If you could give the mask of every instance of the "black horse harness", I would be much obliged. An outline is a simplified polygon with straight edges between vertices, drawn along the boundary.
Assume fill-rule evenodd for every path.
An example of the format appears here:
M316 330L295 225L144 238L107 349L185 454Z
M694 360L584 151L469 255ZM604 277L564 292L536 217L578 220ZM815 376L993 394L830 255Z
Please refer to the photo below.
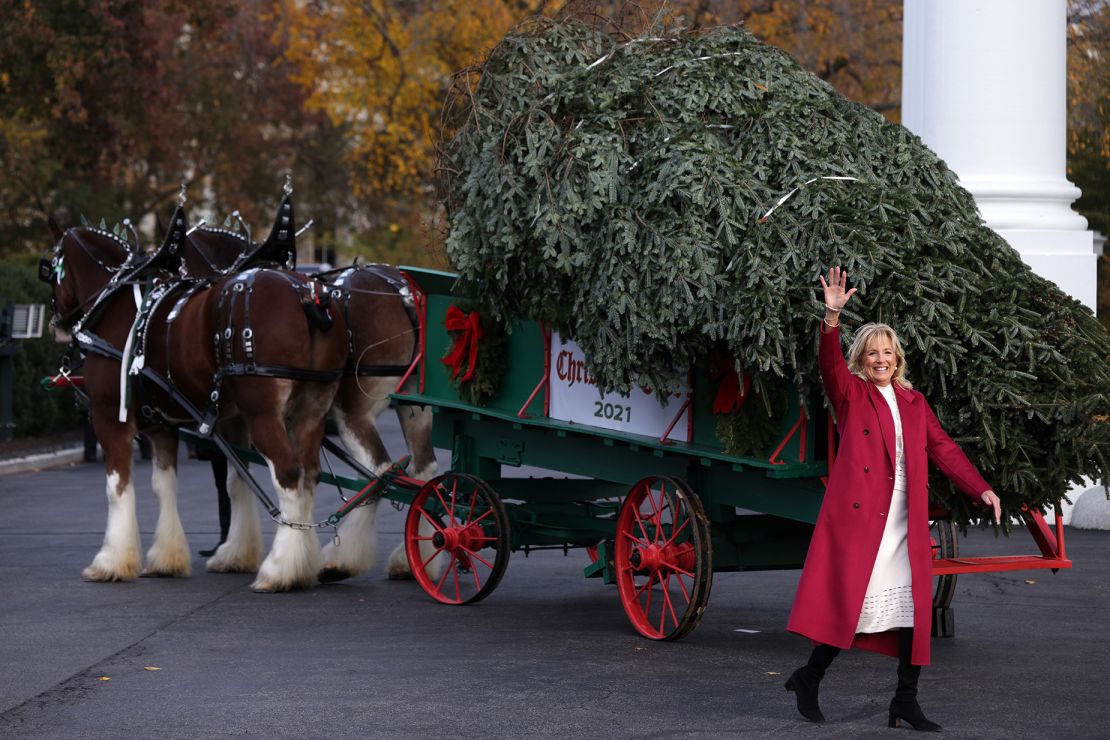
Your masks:
M168 359L171 330L186 304L200 292L217 284L212 279L161 281L149 277L145 298L136 301L136 316L123 351L94 332L107 306L127 287L138 292L138 271L129 271L128 280L113 281L100 293L90 309L73 327L73 340L63 359L63 367L68 368L74 346L83 354L91 353L119 361L123 372L156 385L200 424L198 432L207 437L218 415L219 388L224 377L249 375L326 383L335 382L345 369L314 370L278 364L258 363L256 341L250 313L253 286L261 270L257 267L223 281L214 317L217 330L212 337L216 367L207 408L202 413L174 386L168 366L165 376L145 365L150 319L164 302L176 296L176 300L166 317L166 355ZM332 324L329 312L332 297L314 281L302 284L293 274L272 270L267 273L280 277L297 294L309 320L326 329ZM166 416L150 405L142 404L144 416ZM139 394L145 397L141 384L136 387ZM238 306L240 321L235 320Z
M411 356L415 356L419 343L419 323L413 303L411 289L404 279L390 270L387 265L375 264L348 267L342 270L331 283L339 290L332 293L333 297L340 298L345 321L348 328L348 359L344 374L365 377L392 377L405 375L409 368L409 364L366 364L359 362L359 356L354 345L354 338L349 313L351 293L359 290L349 286L350 279L358 271L365 271L382 280L393 289L401 300L412 327L413 343L413 351Z

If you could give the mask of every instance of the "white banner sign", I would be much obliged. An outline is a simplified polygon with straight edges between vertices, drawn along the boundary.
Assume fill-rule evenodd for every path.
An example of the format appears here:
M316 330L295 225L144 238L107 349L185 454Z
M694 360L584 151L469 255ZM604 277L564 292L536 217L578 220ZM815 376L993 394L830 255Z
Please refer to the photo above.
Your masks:
M662 404L651 390L637 389L627 396L615 393L599 394L595 379L587 372L584 352L574 341L561 338L558 333L552 333L550 353L550 397L549 416L556 419L619 431L661 438L692 394L685 379L673 386L667 405ZM690 441L689 420L690 409L686 407L666 438L678 441Z

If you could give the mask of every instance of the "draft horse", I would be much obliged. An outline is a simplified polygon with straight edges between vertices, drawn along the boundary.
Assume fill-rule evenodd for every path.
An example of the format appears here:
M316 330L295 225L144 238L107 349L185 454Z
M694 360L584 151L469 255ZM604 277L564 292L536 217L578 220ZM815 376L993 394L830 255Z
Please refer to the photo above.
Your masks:
M186 229L184 206L177 205L163 246L149 260L113 234L89 228L54 229L57 242L40 263L40 277L52 285L53 322L73 333L75 347L84 357L84 376L92 420L106 459L108 518L103 545L82 575L92 581L130 580L140 573L140 542L132 477L132 438L139 429L151 438L153 453L152 483L160 505L154 541L147 553L142 575L182 576L190 573L189 552L176 504L177 425L199 422L202 433L215 424L239 424L267 463L279 501L279 525L270 550L263 561L260 520L248 489L240 482L229 490L234 503L229 538L208 565L208 570L258 573L251 587L257 591L281 591L313 584L319 569L318 545L311 521L325 417L335 395L348 350L343 315L316 302L323 287L308 278L270 270L254 270L215 281L181 281L176 273Z
M377 474L390 467L391 460L375 422L389 405L389 395L398 385L414 358L420 341L412 294L404 275L394 267L381 264L369 264L332 271L323 275L349 329L348 355L343 377L330 412L345 446L362 466ZM273 234L260 246L239 232L202 226L189 231L183 251L184 272L191 277L215 277L259 265L289 265L294 256L273 248ZM349 513L339 525L338 538L324 545L319 579L323 582L343 580L371 569L376 551L376 518L379 501L375 499ZM408 405L395 408L411 457L410 476L423 480L432 479L438 467L431 441L432 415L429 407ZM390 577L401 578L412 576L403 544L396 547L390 555L387 568Z

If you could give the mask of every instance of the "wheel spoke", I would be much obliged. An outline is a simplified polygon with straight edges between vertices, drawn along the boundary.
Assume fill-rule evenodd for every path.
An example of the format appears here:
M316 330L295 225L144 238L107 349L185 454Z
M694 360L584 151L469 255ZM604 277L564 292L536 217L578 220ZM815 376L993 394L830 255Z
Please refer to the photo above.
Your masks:
M423 561L420 565L421 570L425 570L430 562L441 553L445 550L441 547L436 549L427 559Z
M471 540L473 542L485 543L496 542L497 537L491 536L482 536L478 537L472 537Z
M645 486L646 490L646 495L652 508L652 512L653 516L657 516L659 512L653 493L651 485ZM662 491L665 488L661 482L660 490Z
M455 513L457 490L458 492L458 478L454 478L451 493L451 517L450 521L453 526L456 521Z
M654 544L659 545L666 537L665 533L666 525L664 521L664 512L671 509L670 502L670 497L667 493L665 484L661 482L659 503L655 519L656 527L654 535Z
M666 587L661 574L656 573L662 590L662 595L661 599L659 623L658 631L660 635L664 635L665 620L667 612L668 598Z
M443 527L437 519L431 516L422 505L418 510L423 517L427 519L430 524L434 527L437 532L443 532Z
M669 563L668 566L671 570L675 572L688 577L693 578L693 573L685 570L674 564Z
M671 535L664 544L664 546L673 544L675 540L690 523L689 516L682 521L682 525L675 529Z
M489 509L477 519L473 520L468 520L463 526L472 526L477 524L493 514L493 510ZM459 524L463 524L461 520Z
M678 627L679 621L675 612L673 602L669 593L668 587L670 579L670 575L668 574L665 581L661 575L660 577L660 581L663 588L663 594L664 602L670 614L676 628ZM661 618L661 626L663 622Z
M493 565L475 552L475 551L465 547L461 548L470 555L468 556L480 562L488 567L492 569Z
M452 568L448 567L450 568L446 568L441 576L439 581L436 585L435 591L442 594L443 593L442 588L446 581L447 577L450 573ZM452 567L454 563L454 558L451 558Z
M641 545L647 545L648 543L646 540L640 539L631 533L623 529L620 533L623 537L630 539L633 543Z
M442 485L437 485L435 489L435 493L438 500L444 511L448 513L450 517L450 524L454 525L453 512L441 494Z
M482 585L478 574L476 569L473 569L471 572L473 576L475 584L476 591L481 591Z
M459 579L458 564L457 558L452 558L452 568L455 591L455 595L456 601L461 601L461 595Z
M467 514L467 521L470 522L476 505L479 497L476 491L472 491L469 510Z
M682 592L686 602L688 605L691 601L691 598L683 579L680 574L676 579Z
M635 516L636 522L640 529L643 536L643 542L645 544L651 540L645 528L644 523L641 517L641 513L638 505L633 508Z

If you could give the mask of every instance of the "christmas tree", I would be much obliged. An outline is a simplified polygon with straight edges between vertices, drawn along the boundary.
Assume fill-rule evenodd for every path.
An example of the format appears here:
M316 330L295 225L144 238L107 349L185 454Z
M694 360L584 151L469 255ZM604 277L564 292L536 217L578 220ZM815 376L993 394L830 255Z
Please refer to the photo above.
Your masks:
M513 31L491 53L477 75L462 76L445 112L451 136L442 143L443 191L449 217L448 256L463 277L481 283L484 309L502 319L533 318L579 341L602 388L623 391L638 383L664 389L670 378L724 350L758 395L770 400L787 388L805 394L817 383L815 332L821 311L816 278L831 266L842 265L859 291L843 318L846 333L867 320L894 325L906 344L911 380L926 394L947 429L997 489L1009 514L1025 504L1041 509L1059 500L1074 482L1106 479L1110 431L1110 338L1089 310L1028 269L1013 249L983 224L973 200L954 175L913 133L839 94L783 53L736 27L615 37L579 22L537 19ZM935 499L953 507L959 522L973 517L965 499L946 484L931 486Z

